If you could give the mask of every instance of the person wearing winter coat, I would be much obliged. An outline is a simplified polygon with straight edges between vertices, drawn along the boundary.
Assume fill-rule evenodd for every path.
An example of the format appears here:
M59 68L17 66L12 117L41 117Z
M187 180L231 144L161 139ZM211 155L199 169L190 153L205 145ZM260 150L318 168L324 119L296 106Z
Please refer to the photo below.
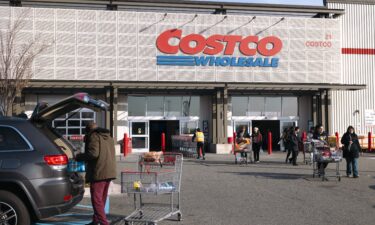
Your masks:
M75 160L86 162L86 181L90 183L90 190L91 198L94 214L90 225L109 225L105 212L105 206L108 194L109 187L112 180L116 179L116 160L114 142L109 130L97 127L96 123L91 122L86 126L85 145L85 152L77 155Z
M294 166L297 166L297 159L299 151L299 146L301 142L301 140L298 136L299 131L299 127L295 127L292 133L290 138L291 142L290 143L292 151L292 162Z
M254 131L252 135L251 134L252 142L252 146L254 157L254 161L255 163L259 163L259 159L260 149L262 145L263 140L262 138L262 134L260 132L258 127L254 127Z
M341 143L344 145L343 150L343 156L346 160L347 165L346 170L347 177L350 177L353 172L353 178L358 178L359 176L358 167L359 155L361 148L359 143L357 134L355 132L354 127L350 126L347 128L347 132L342 136Z

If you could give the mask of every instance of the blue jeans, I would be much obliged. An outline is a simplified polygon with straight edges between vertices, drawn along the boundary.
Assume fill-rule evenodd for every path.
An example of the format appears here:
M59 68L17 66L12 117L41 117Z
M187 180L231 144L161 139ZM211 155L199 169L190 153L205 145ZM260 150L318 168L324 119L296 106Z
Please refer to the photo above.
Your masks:
M347 167L346 171L347 175L351 175L351 174L353 170L353 176L357 176L359 175L358 172L358 160L360 159L356 158L346 158L347 166Z

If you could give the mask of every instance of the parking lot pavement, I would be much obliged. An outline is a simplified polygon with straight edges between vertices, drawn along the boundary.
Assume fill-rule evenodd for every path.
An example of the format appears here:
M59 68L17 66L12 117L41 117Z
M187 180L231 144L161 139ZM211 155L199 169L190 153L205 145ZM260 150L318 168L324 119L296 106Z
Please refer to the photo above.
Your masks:
M324 225L366 225L374 223L375 216L375 181L374 177L375 167L375 155L365 155L360 160L360 179L342 177L341 183L334 178L324 182L317 178L312 178L312 166L300 164L296 167L284 163L285 153L274 153L272 156L262 155L260 164L234 165L234 157L229 155L217 155L209 154L206 161L200 161L193 159L185 159L183 168L182 189L182 205L183 221L178 222L174 218L159 223L167 225L183 224L196 225L204 224L227 225L247 224L256 225L313 225L317 224ZM110 218L115 225L125 224L121 219L133 210L132 197L113 192L110 201ZM131 156L124 161L118 162L118 170L136 168L136 156ZM341 174L345 174L345 162L341 162ZM81 204L89 204L89 198L85 198ZM79 218L82 220L89 220L90 216ZM115 183L120 185L120 175ZM329 165L328 170L332 169L334 165ZM154 198L149 201L158 201Z

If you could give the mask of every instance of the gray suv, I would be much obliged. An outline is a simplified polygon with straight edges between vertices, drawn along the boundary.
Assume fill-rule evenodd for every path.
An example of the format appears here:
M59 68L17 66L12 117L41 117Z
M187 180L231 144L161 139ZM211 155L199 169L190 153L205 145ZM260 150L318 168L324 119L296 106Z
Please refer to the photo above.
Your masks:
M73 172L68 172L67 168L69 160L73 158L75 149L73 145L64 139L51 125L53 120L69 112L83 108L88 108L98 111L107 109L108 104L100 100L95 100L85 93L78 93L51 106L40 104L37 106L32 116L29 120L10 117L0 117L0 225L29 225L34 221L49 217L66 212L82 200L84 192L84 180L80 174Z

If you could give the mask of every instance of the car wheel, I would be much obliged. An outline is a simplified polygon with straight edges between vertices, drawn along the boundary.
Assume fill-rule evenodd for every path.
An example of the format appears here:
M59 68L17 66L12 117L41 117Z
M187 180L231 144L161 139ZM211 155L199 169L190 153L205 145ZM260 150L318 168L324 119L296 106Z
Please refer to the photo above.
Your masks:
M12 193L7 191L0 191L0 225L6 224L9 225L30 225L31 223L29 211L27 209L25 205L20 199L19 197Z

